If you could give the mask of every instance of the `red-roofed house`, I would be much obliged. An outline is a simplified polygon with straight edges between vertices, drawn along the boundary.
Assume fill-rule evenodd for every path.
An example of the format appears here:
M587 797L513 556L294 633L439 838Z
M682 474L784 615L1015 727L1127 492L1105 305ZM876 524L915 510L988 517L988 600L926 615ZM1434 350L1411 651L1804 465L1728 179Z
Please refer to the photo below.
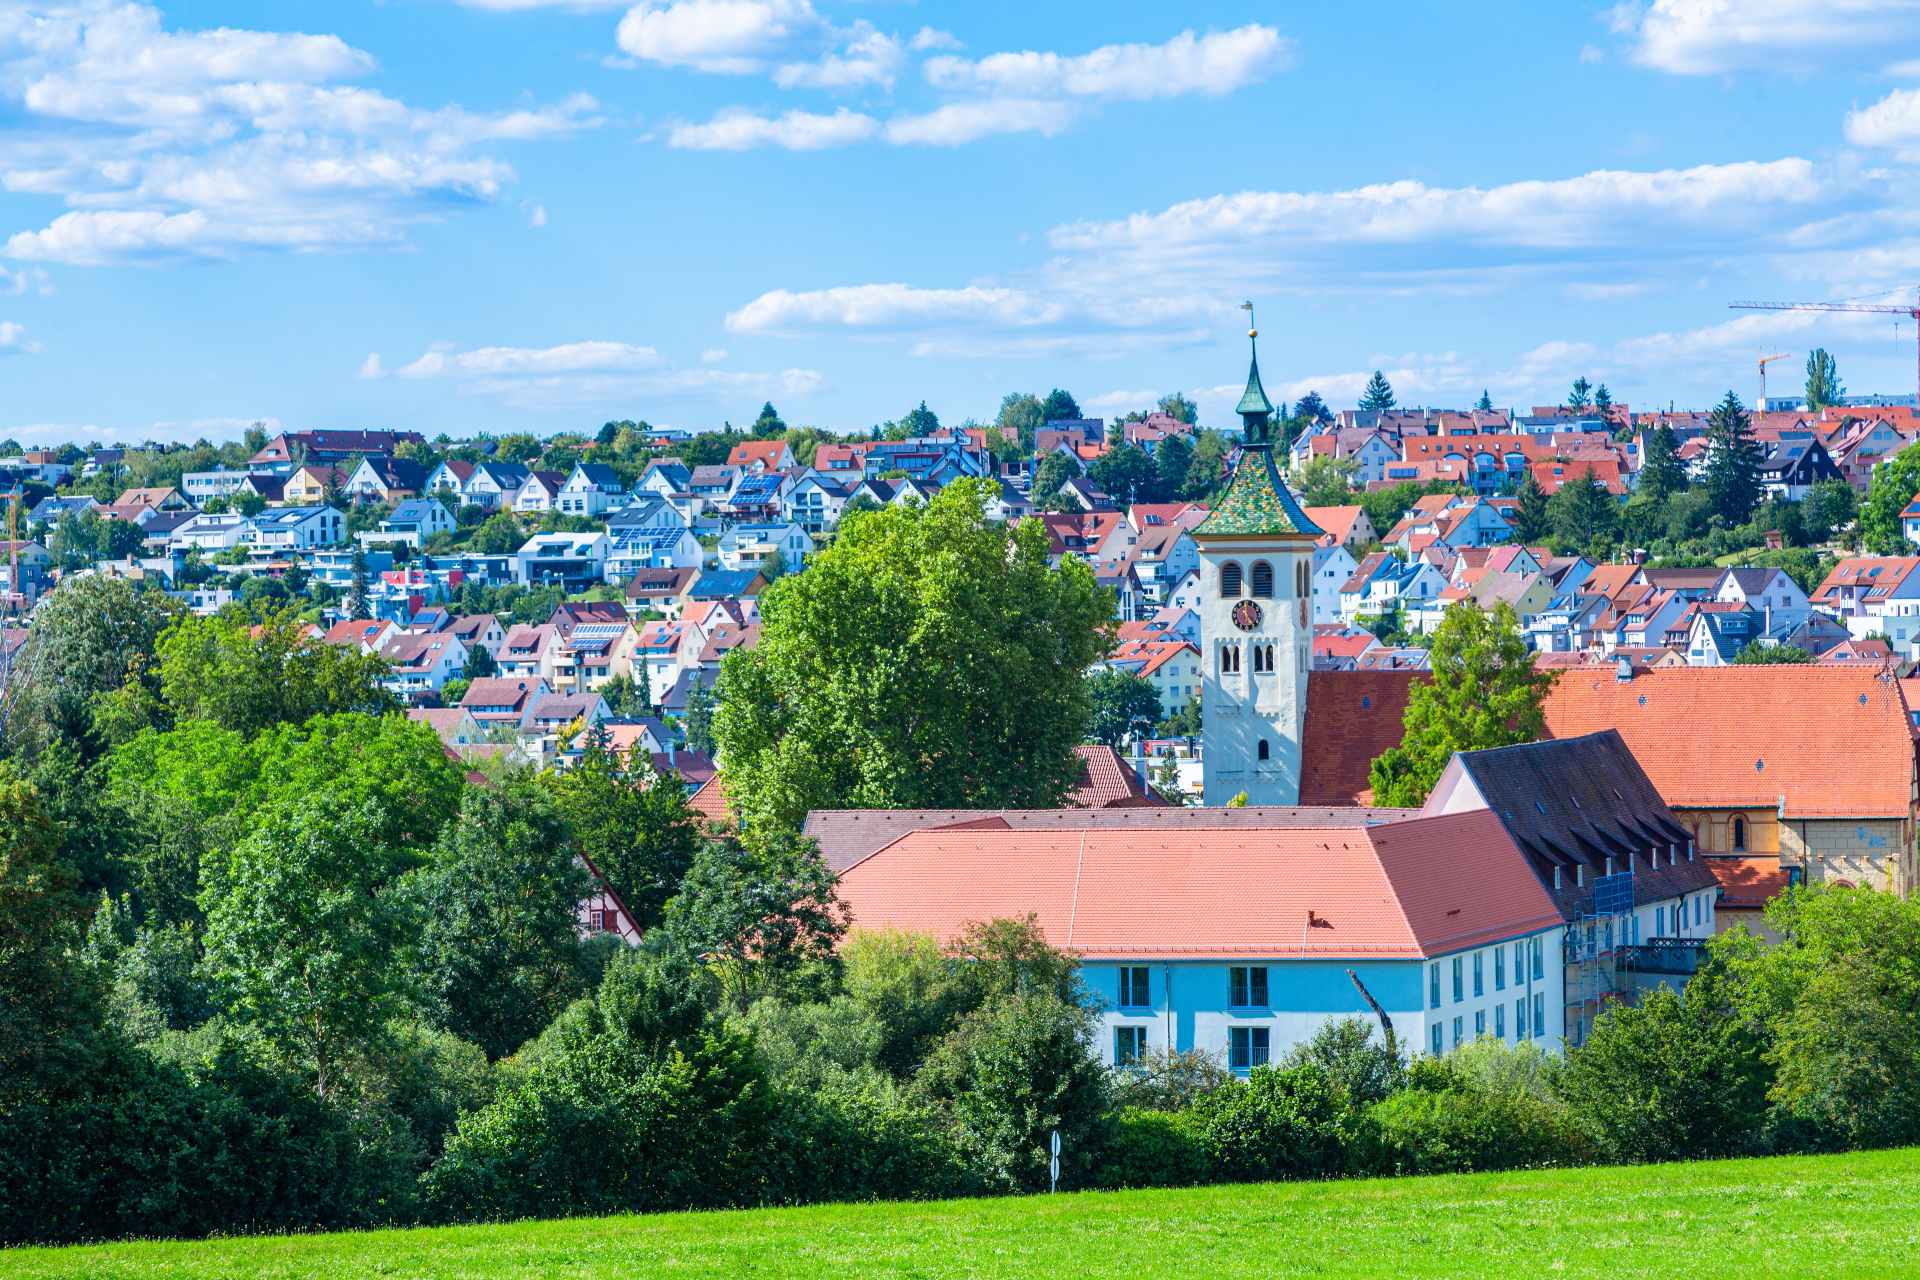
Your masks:
M843 871L839 888L856 928L900 928L951 941L975 921L1031 915L1049 943L1078 954L1087 988L1100 1001L1102 1060L1122 1065L1150 1051L1198 1051L1218 1055L1238 1074L1275 1060L1334 1018L1370 1015L1361 987L1386 1010L1404 1043L1441 1053L1484 1033L1558 1049L1563 1005L1560 915L1523 855L1491 813L1479 812L1365 825L1348 816L1325 827L1195 828L1170 841L1164 833L1132 828L1007 829L1005 820L911 831ZM1481 973L1477 988L1458 987L1450 1000L1428 998L1442 973ZM1487 978L1510 952L1527 958L1523 973L1497 991Z
M741 468L748 474L757 475L786 470L796 465L790 448L784 440L756 440L742 442L733 446L727 460L727 465Z
M1323 531L1322 546L1344 545L1351 551L1376 540L1378 535L1363 506L1353 505L1310 507L1302 508L1309 519Z

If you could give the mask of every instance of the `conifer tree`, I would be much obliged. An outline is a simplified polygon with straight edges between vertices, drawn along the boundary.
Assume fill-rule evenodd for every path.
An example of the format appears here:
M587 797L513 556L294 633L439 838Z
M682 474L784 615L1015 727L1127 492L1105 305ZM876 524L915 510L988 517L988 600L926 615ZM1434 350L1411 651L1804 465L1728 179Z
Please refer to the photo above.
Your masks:
M1707 432L1708 456L1706 483L1714 513L1723 525L1730 527L1744 523L1750 518L1760 496L1759 468L1760 450L1753 437L1750 417L1738 397L1730 390L1710 415Z
M1364 412L1379 412L1391 409L1395 406L1396 401L1391 385L1380 370L1375 370L1364 391L1358 407Z

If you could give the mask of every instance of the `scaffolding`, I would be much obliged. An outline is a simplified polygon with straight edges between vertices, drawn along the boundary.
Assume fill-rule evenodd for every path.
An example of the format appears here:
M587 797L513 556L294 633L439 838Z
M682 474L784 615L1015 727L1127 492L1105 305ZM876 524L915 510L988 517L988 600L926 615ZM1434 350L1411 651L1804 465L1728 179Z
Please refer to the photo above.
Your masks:
M1582 896L1567 933L1563 952L1565 1000L1565 1043L1575 1047L1584 1043L1595 1019L1611 1004L1630 999L1631 982L1621 962L1635 940L1631 937L1634 897L1634 878L1630 863L1627 871L1595 878L1592 891Z

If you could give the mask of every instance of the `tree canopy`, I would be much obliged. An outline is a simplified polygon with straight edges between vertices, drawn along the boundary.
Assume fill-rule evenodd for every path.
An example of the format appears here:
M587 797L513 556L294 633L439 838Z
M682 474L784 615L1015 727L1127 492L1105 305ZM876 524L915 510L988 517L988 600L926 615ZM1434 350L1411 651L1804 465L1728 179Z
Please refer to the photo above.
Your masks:
M989 483L963 480L942 491L926 507L893 507L845 521L835 542L802 574L780 579L763 595L761 644L729 654L722 667L713 727L720 767L744 821L796 828L810 809L838 807L1043 807L1059 802L1076 774L1072 749L1085 735L1090 709L1082 673L1109 648L1112 601L1086 564L1071 556L1050 568L1047 531L1038 520L1007 528L986 518Z
M1430 641L1431 680L1414 684L1404 715L1404 739L1373 762L1370 773L1374 805L1417 807L1422 803L1454 753L1535 741L1545 735L1543 704L1555 673L1535 667L1511 606L1501 601L1490 614L1467 602L1450 605Z
M1380 370L1375 370L1365 387L1358 406L1362 411L1373 412L1385 411L1394 407L1396 402L1394 393L1389 382Z

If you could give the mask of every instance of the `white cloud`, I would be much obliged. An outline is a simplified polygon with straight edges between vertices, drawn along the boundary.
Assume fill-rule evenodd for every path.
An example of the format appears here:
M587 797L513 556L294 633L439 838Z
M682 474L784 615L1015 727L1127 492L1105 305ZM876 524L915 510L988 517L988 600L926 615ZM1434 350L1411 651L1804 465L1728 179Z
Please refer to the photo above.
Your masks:
M1890 78L1901 79L1920 79L1920 59L1912 59L1892 64L1884 69L1883 74Z
M767 146L799 151L814 150L850 144L874 137L880 128L875 118L842 108L829 115L792 110L776 117L762 116L740 107L721 111L706 123L676 123L669 129L668 146L682 149L740 151Z
M839 91L871 85L891 87L906 57L898 40L860 20L848 35L844 53L829 53L814 61L782 64L773 74L774 82L784 88L803 88Z
M0 296L21 296L32 293L42 296L50 296L54 291L48 274L41 268L26 268L12 271L0 265Z
M931 58L924 66L927 80L939 88L1031 97L1058 94L1093 98L1144 100L1193 94L1223 95L1293 64L1293 44L1268 25L1252 24L1229 31L1196 35L1191 29L1160 45L1134 44L1108 45L1079 56L1033 51L999 53L977 60L948 57Z
M377 352L370 352L359 367L357 377L363 380L375 380L384 376L385 372L382 360Z
M1920 15L1920 0L1846 0L1814 5L1802 0L1653 0L1652 4L1624 3L1612 10L1613 29L1633 39L1632 57L1643 65L1674 74L1715 74L1747 66L1779 71L1782 59L1797 60L1810 70L1819 67L1813 51L1873 47L1903 37L1911 38Z
M1064 130L1072 118L1073 110L1063 103L1028 99L997 99L946 105L924 114L893 117L886 125L886 140L896 145L957 146L991 135L1033 132L1050 138Z
M1920 144L1920 88L1896 90L1880 101L1868 107L1850 112L1845 121L1845 135L1848 141L1858 146L1893 147Z
M25 122L2 178L7 189L60 197L73 209L39 231L17 232L7 243L12 256L96 264L157 253L229 254L244 248L318 249L398 242L409 225L444 217L462 204L495 200L514 175L506 162L475 148L552 139L602 124L597 102L586 94L496 113L453 106L422 110L366 87L337 82L373 72L373 58L334 36L219 29L169 32L152 4L80 5L37 11L22 23L0 18L0 108L12 107Z
M0 323L0 356L37 353L40 349L39 344L30 339L24 327L16 322L4 321Z
M531 208L528 214L528 227L535 229L545 228L548 224L548 213L544 205L536 203Z
M963 47L962 42L949 32L924 25L912 38L910 46L914 52L922 52L957 49Z
M739 333L762 333L826 327L863 328L928 326L981 321L1012 326L1044 324L1060 320L1063 308L1016 289L971 286L955 289L918 288L899 283L884 283L796 292L780 289L765 293L724 317L727 330Z
M1590 44L1586 44L1579 49L1578 60L1582 65L1590 65L1602 63L1605 59L1605 52L1597 46Z
M57 216L48 227L40 231L14 233L6 243L6 253L13 258L95 265L119 259L160 253L192 251L201 246L211 225L206 215L197 211L171 215L151 210L133 211L71 212Z
M728 357L728 352L721 348L708 348L702 351L699 358L702 364L714 364L724 362Z
M585 341L542 348L493 346L461 351L436 347L394 372L395 376L412 379L458 376L531 375L645 369L660 364L659 353L653 347L608 341Z
M649 0L630 9L619 24L616 37L619 48L636 59L667 66L683 66L712 73L747 74L761 71L799 35L817 31L824 25L808 0L672 0L671 4Z
M1765 163L1746 162L1662 171L1597 171L1571 179L1518 182L1491 188L1436 188L1411 180L1329 192L1244 192L1183 202L1158 213L1137 214L1123 220L1066 224L1049 233L1055 248L1080 251L1155 247L1173 249L1228 242L1401 244L1444 239L1548 248L1636 238L1647 225L1722 230L1815 203L1830 193L1809 161L1790 158Z

